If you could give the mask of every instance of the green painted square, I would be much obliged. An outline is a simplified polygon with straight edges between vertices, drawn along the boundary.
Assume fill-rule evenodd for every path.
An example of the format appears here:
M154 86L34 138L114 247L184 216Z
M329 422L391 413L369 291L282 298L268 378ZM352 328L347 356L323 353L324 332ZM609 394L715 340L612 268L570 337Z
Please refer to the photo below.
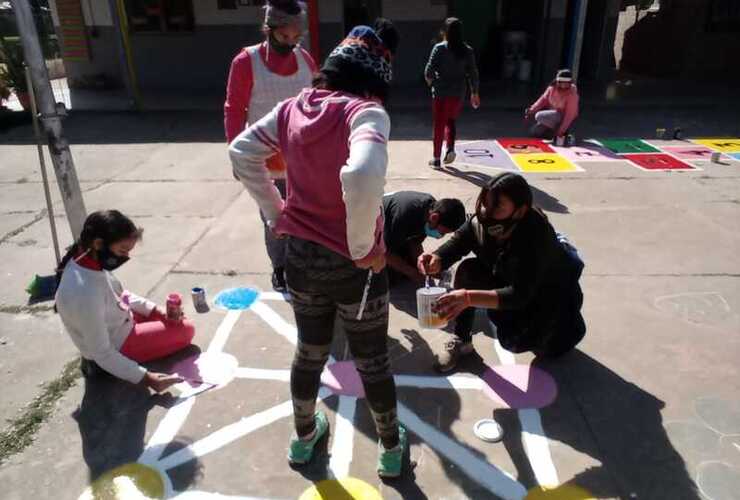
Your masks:
M599 142L605 147L615 153L620 154L643 153L659 153L660 150L637 138L626 138L622 139L599 139Z

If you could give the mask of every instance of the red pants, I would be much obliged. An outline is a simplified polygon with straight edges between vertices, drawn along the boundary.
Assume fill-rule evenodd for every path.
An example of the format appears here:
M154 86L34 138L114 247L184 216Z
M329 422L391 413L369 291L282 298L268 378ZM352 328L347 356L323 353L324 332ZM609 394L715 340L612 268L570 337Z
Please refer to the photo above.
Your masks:
M153 321L134 313L134 327L121 348L121 353L127 357L137 362L142 363L150 361L170 355L190 345L195 333L194 325L190 321L186 320L181 323L166 323L158 320Z
M456 126L455 121L459 116L462 109L462 100L458 97L441 97L433 99L433 157L438 160L441 156L441 152L443 139L446 141L446 150L454 150L454 146L456 134Z

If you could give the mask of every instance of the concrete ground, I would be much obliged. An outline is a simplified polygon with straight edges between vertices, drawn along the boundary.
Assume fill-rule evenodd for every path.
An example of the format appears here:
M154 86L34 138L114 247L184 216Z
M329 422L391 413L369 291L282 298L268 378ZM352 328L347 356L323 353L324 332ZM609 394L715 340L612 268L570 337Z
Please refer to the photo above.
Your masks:
M622 162L589 162L577 173L527 174L539 203L557 229L568 234L587 261L582 283L588 332L578 349L558 361L533 360L529 355L511 355L500 349L488 325L480 320L475 355L451 378L438 377L431 368L433 354L445 341L445 332L419 330L408 295L394 293L389 340L403 421L410 431L409 475L382 483L375 475L376 440L365 402L356 402L343 340L338 337L326 382L342 395L328 395L319 406L327 409L333 434L314 463L293 471L284 460L290 430L288 370L293 353L291 305L269 293L243 313L186 311L198 327L195 343L212 364L200 371L203 379L231 374L234 380L188 398L177 391L155 396L141 388L110 380L76 381L27 448L0 465L3 499L78 498L93 480L114 467L139 461L165 473L165 484L189 499L215 497L297 498L315 482L334 475L359 478L386 498L517 498L547 498L732 499L740 489L740 370L736 361L740 355L740 162L717 165L704 163L701 170L686 172L646 172ZM203 285L210 296L232 286L251 286L268 291L270 270L255 204L232 178L216 113L72 114L66 124L88 211L117 207L145 227L144 240L131 262L116 273L128 288L163 302L166 293ZM34 274L50 274L54 264L37 158L29 126L0 135L0 345L1 419L15 418L40 391L39 384L53 380L76 354L48 303L28 305L24 288ZM458 165L458 175L428 170L427 112L394 112L387 191L412 189L461 198L471 210L479 188L467 180L496 173L486 167ZM590 112L580 124L579 136L646 137L658 126L683 126L694 136L738 136L737 109L657 109ZM462 140L522 135L518 112L465 112L459 128ZM502 443L481 442L472 431L477 420L494 417L506 433ZM69 233L55 192L57 223L64 244L69 244ZM199 353L195 350L156 366L167 370ZM548 497L535 494L537 485L566 485Z

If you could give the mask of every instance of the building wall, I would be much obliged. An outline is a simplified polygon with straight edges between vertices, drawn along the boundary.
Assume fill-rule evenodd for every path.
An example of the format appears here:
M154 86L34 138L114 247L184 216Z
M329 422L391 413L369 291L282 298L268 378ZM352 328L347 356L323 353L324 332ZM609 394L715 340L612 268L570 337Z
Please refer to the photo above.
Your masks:
M139 84L143 88L169 88L223 91L231 59L244 46L256 43L262 39L260 28L263 18L262 10L257 7L241 7L231 10L218 10L216 0L193 0L195 27L192 33L131 33L130 41ZM422 84L424 66L447 12L447 4L427 0L382 0L382 15L394 21L401 34L401 41L394 65L394 85ZM93 85L105 82L122 87L123 81L118 47L108 0L81 1L89 31L90 61L70 61L66 64L71 83ZM567 0L552 0L547 40L542 42L540 64L535 61L535 80L540 66L547 79L559 66L563 40ZM350 27L344 25L343 1L339 0L318 0L320 61L326 57ZM52 0L50 1L56 25L58 21ZM310 46L310 40L306 40L303 46Z

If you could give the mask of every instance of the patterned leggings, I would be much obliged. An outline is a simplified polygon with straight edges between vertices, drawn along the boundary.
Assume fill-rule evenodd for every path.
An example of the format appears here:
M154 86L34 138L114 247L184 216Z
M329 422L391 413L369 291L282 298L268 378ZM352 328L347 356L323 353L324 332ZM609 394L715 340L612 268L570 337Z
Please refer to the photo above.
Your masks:
M287 246L286 280L290 291L298 332L298 343L291 369L291 389L294 411L295 428L298 436L306 436L314 430L314 415L321 374L330 353L335 317L339 317L357 369L362 380L366 396L375 424L378 435L385 448L389 449L398 445L398 427L395 384L391 373L387 345L388 315L388 283L385 271L374 276L362 320L356 320L367 277L367 271L357 268L352 261L313 242L291 237Z

